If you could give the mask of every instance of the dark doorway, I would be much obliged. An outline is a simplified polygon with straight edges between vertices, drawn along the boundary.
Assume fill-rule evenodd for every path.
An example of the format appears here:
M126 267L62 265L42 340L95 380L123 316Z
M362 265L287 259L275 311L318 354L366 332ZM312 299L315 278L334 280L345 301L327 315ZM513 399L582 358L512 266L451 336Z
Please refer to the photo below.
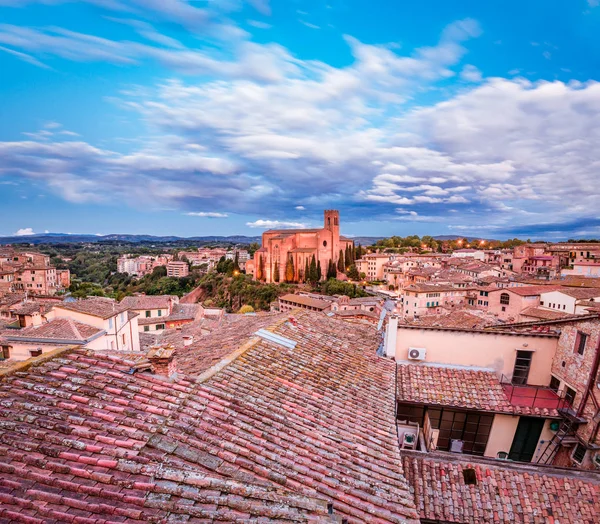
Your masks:
M521 417L519 421L509 454L509 460L525 462L531 462L544 424L544 419L529 417Z
M524 351L518 350L513 371L512 383L516 385L526 385L531 365L533 351Z

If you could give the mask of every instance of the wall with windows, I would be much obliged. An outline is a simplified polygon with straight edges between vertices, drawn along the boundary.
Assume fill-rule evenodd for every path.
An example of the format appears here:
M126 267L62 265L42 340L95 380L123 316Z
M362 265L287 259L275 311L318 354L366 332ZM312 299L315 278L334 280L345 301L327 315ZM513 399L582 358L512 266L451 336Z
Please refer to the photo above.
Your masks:
M592 376L597 351L600 345L600 319L596 318L563 324L555 358L552 367L553 385L564 391L569 388L574 396L573 403L573 408L577 411L581 410L581 414L589 423L579 426L577 434L583 442L591 441L592 444L600 444L600 438L595 434L597 422L595 419L598 412L591 397L594 394L598 400L598 376ZM591 383L591 391L584 406L581 405L587 390L587 385Z
M411 327L398 325L395 356L397 361L406 361L409 347L426 348L426 362L479 367L495 370L499 376L503 373L507 378L512 378L518 351L532 351L531 365L527 380L527 384L547 386L550 381L552 362L557 347L558 335L514 334L496 333L472 330L456 330L440 328Z

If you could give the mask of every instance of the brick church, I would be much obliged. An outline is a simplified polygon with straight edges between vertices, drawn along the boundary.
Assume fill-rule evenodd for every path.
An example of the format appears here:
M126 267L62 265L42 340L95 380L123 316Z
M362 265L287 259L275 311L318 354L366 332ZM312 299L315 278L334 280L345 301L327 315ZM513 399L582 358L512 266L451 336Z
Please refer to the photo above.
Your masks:
M262 247L254 253L253 264L247 265L247 271L252 273L255 278L259 278L259 268L262 267L264 272L261 279L269 283L277 281L275 274L276 268L279 272L279 281L284 281L287 261L291 258L293 262L295 281L304 281L305 277L304 272L307 260L310 264L313 254L320 263L323 278L325 277L330 260L337 264L340 251L345 252L347 246L353 246L353 241L340 235L339 210L324 210L324 227L317 229L296 229L266 230L262 236Z

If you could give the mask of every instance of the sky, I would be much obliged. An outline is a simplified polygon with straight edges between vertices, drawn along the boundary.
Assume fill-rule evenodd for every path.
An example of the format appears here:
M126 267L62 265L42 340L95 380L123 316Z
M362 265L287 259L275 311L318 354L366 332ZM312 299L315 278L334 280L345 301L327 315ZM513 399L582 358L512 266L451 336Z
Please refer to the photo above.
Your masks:
M425 0L418 2L369 0L0 0L0 235L52 232L103 234L121 233L188 236L245 234L254 236L271 227L315 227L322 223L323 209L339 209L344 235L469 235L491 238L525 237L555 239L600 236L600 0Z

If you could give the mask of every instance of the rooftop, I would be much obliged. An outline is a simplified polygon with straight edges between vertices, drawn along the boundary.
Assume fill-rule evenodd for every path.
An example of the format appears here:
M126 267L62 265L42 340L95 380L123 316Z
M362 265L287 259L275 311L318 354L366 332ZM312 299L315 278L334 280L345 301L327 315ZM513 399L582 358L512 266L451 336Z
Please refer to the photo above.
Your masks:
M72 520L72 515L136 522L185 520L186 515L202 521L247 522L260 515L264 522L327 522L327 504L332 504L333 517L342 516L350 522L417 523L417 512L403 473L395 428L394 401L395 363L374 355L381 338L373 326L353 325L305 310L288 315L269 316L268 331L296 342L293 349L251 334L258 329L255 316L253 328L229 329L228 349L218 366L198 365L194 360L204 359L205 343L174 351L179 376L168 382L147 373L129 374L132 362L75 351L54 358L24 373L15 373L0 383L5 437L0 443L0 485L9 489L1 495L3 512L11 511L40 519Z
M281 300L293 303L322 310L332 307L331 306L330 302L323 300L317 299L302 295L292 294L287 294L278 298Z
M445 406L489 412L528 415L534 416L557 417L558 413L555 406L548 408L543 402L541 408L537 402L532 403L518 402L511 403L495 372L455 366L440 366L411 363L412 364L398 364L397 401L431 405ZM523 400L520 395L517 400Z
M439 452L426 454L404 450L402 461L421 519L449 523L565 523L593 524L600 513L600 480L589 473L576 475L577 471L554 468L537 468L532 466L461 456ZM466 484L464 470L474 470L474 484Z
M95 327L68 319L59 318L37 326L32 326L22 329L5 331L3 336L6 340L11 341L46 340L50 342L56 342L63 341L70 344L80 343L84 343L98 335L104 333L104 331Z
M164 295L159 295L155 296L147 295L139 295L137 296L128 296L121 300L120 305L128 309L141 310L146 310L168 308L170 303L179 301L178 296Z
M55 308L58 308L81 313L107 319L129 309L129 308L109 298L97 297L92 298L88 298L71 302L63 302L55 305Z

